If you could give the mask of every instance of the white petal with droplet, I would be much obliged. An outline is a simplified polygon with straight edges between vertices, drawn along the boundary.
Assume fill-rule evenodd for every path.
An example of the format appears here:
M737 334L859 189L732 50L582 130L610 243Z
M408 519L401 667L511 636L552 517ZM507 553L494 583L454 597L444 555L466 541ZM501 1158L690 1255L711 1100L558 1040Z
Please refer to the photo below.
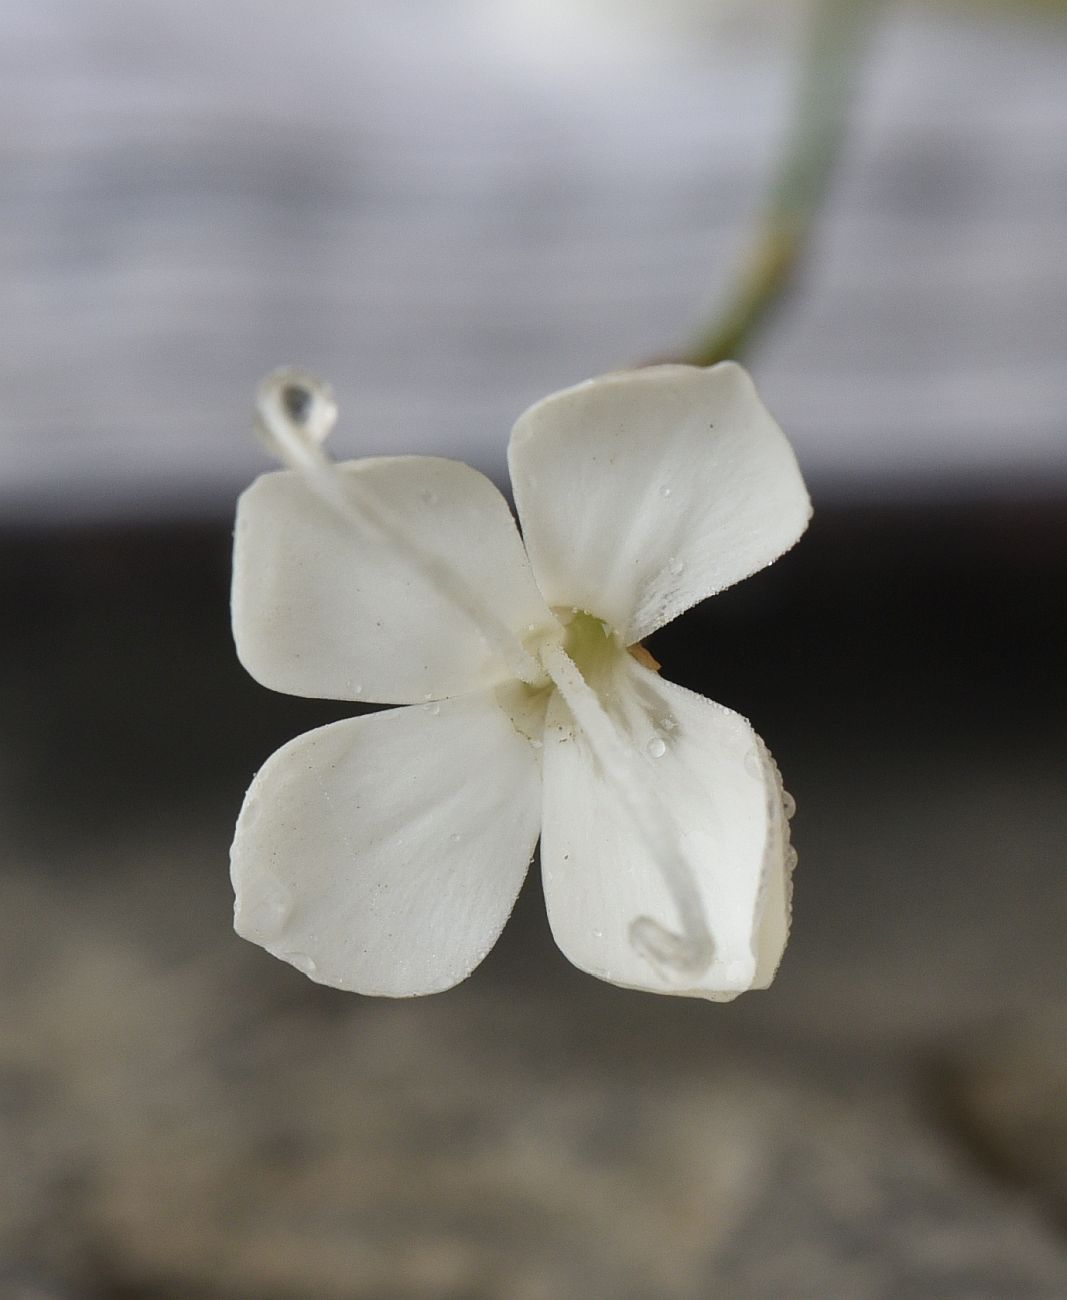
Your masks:
M264 474L241 497L237 516L232 600L234 635L240 660L256 679L272 689L312 697L404 703L465 693L514 677L514 669L486 629L519 643L551 620L536 587L512 517L502 496L487 478L460 462L428 457L401 457L348 462L335 470L347 514L329 505L295 472ZM360 499L388 521L401 542L373 526L360 526Z
M765 987L773 977L788 934L791 860L778 771L748 722L736 713L661 678L626 655L621 657L610 679L598 683L598 693L616 727L632 748L633 766L621 781L613 779L558 695L550 702L544 748L544 802L541 859L549 918L556 941L570 961L595 976L626 987L726 1000L747 989ZM664 815L691 876L692 893L712 941L711 962L703 972L671 968L646 956L648 944L666 949L687 932L699 933L697 918L683 915L664 863L655 859L618 792L637 774ZM674 724L667 735L655 735L656 720L668 714Z
M609 375L550 396L524 412L513 429L509 453L512 484L531 563L548 605L581 609L605 620L631 645L696 603L768 565L796 542L806 527L811 507L792 450L743 369L732 362L705 369L665 365Z
M511 910L535 847L539 820L539 755L488 693L442 702L434 715L420 707L390 710L338 722L298 737L275 753L258 773L246 797L231 854L231 872L236 895L235 926L239 933L323 983L368 994L407 996L444 990L465 978L491 949Z

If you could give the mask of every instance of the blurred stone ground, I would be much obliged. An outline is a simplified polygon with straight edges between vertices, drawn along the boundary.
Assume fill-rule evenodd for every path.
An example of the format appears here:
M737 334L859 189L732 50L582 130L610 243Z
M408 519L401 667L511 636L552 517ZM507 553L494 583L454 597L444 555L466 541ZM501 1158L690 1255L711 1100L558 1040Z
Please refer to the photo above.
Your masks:
M344 710L273 696L243 678L227 644L225 528L6 536L0 593L4 603L0 967L0 1296L14 1300L643 1300L775 1300L1054 1300L1067 1295L1067 1029L1063 1019L1067 820L1062 605L1067 566L1063 512L1021 507L828 514L784 563L689 615L654 644L667 673L748 713L771 745L799 802L796 933L775 987L726 1007L626 993L582 976L554 950L533 879L497 949L469 982L450 993L412 1002L368 1001L319 987L231 935L225 853L243 785L277 742Z

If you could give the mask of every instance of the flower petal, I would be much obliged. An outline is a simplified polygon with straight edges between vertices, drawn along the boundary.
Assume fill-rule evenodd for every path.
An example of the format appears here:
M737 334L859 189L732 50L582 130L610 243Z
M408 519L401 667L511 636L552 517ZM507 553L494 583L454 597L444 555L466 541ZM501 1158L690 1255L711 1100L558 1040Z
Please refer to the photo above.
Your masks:
M489 952L509 915L536 845L539 817L539 755L489 692L419 707L390 710L337 722L300 736L276 752L257 775L244 801L231 854L236 931L323 983L368 994L407 996L444 990L464 979Z
M629 645L640 640L690 606L768 565L798 540L810 517L810 503L790 445L760 400L746 371L727 361L705 370L671 365L609 375L552 395L524 412L514 427L509 450L511 477L524 537L537 580L549 606L578 608L607 621Z
M616 780L557 694L549 707L544 744L544 807L541 854L545 894L553 936L568 959L592 975L626 987L727 1001L746 989L767 987L778 964L788 933L792 855L778 769L747 721L736 713L663 679L628 656L621 656L610 683L600 683L600 699L633 754L633 769ZM637 800L619 795L632 779L643 780L660 822L670 828L672 847L688 878L681 881L648 843L631 811ZM696 930L710 938L702 969L672 960L670 951Z
M502 496L486 477L462 463L440 458L400 457L349 462L335 468L340 506L325 502L298 473L284 471L261 476L241 497L237 513L233 589L233 625L238 654L245 667L263 685L295 695L403 703L467 693L517 675L504 650L551 620L535 586L514 521ZM361 524L368 500L387 528Z

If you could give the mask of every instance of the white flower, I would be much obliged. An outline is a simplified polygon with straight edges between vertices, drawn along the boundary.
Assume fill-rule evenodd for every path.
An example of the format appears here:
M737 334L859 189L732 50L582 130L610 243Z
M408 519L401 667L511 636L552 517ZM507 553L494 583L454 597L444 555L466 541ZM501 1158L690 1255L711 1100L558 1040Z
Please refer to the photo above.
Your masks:
M512 433L508 460L523 537L493 483L463 463L428 457L374 458L333 465L319 449L336 413L328 397L302 377L279 373L261 390L261 421L293 469L260 476L238 503L232 619L239 658L260 684L295 695L410 705L335 722L294 739L266 761L246 795L232 851L236 930L323 983L370 994L406 996L443 990L463 980L486 955L506 922L541 834L542 875L551 929L562 952L578 967L620 986L723 1000L770 982L787 938L790 904L789 801L769 752L744 718L662 678L639 642L687 608L764 567L797 542L811 509L792 451L740 366L728 362L705 370L672 365L614 374L556 393L522 414Z

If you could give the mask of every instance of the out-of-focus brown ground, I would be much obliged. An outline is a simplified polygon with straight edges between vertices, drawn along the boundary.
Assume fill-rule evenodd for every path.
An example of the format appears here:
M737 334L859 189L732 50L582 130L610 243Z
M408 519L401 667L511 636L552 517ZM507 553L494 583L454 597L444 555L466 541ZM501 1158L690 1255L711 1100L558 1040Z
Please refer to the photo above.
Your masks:
M689 615L652 646L668 674L748 713L772 746L799 802L796 931L776 986L726 1007L626 993L582 976L554 950L533 878L497 950L465 986L425 1001L371 1001L321 988L231 935L225 852L242 787L277 742L344 709L276 698L243 678L227 644L225 530L7 537L1 591L10 621L0 669L4 809L0 867L0 1295L18 1300L543 1300L818 1297L822 1300L1052 1300L1067 1294L1064 969L1067 750L1060 628L1067 559L1061 513L1022 509L825 515L800 549L774 569Z

